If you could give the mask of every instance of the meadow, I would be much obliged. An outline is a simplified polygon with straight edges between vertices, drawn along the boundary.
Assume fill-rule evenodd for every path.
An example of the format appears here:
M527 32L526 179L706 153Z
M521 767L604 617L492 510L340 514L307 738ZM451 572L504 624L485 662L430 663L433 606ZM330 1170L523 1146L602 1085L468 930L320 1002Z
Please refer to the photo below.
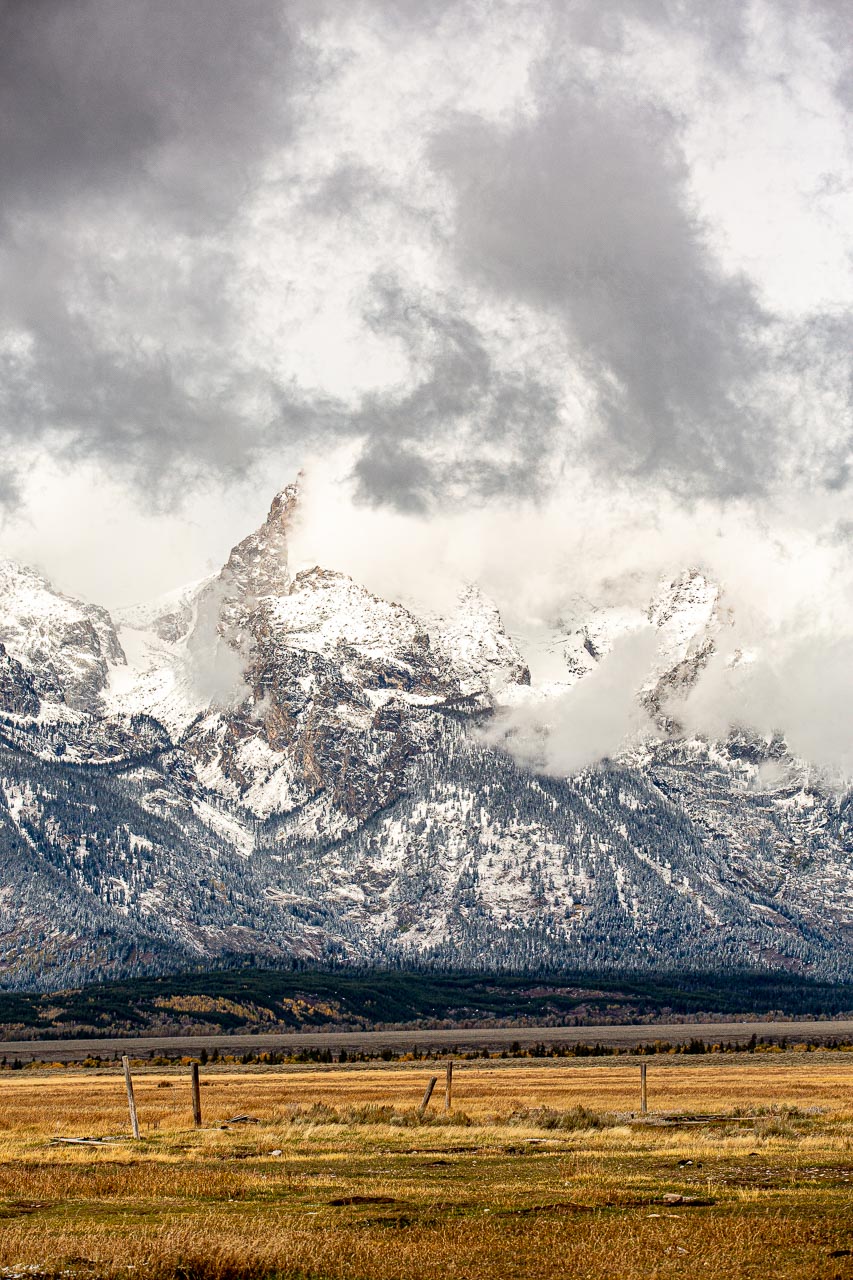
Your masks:
M750 1277L853 1278L853 1055L848 1052L783 1052L739 1055L662 1055L648 1060L648 1115L640 1116L638 1058L456 1061L452 1110L445 1115L443 1062L264 1067L226 1064L201 1068L202 1128L193 1128L189 1065L133 1065L141 1140L131 1140L121 1068L38 1067L0 1072L0 1275L260 1280L264 1277L364 1280L548 1278ZM440 1079L424 1118L417 1115L426 1082L434 1073ZM70 1145L57 1140L70 1137L112 1138L98 1145Z

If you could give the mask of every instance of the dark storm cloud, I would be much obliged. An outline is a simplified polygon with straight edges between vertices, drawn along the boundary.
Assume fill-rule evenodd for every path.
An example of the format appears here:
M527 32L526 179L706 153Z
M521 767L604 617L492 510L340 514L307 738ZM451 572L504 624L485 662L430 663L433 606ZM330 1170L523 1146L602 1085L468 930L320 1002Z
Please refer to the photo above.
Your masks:
M448 501L539 493L573 448L555 388L568 368L580 369L597 392L598 461L690 488L725 494L758 488L769 475L785 423L752 392L753 383L772 374L765 318L749 285L720 271L690 204L688 173L679 145L680 123L647 100L581 77L574 50L617 57L631 48L632 30L642 23L663 40L687 34L707 51L709 62L745 75L745 6L738 0L696 6L685 0L568 0L526 7L515 0L238 0L0 0L0 449L6 454L0 504L14 498L14 457L26 443L48 441L56 453L132 470L146 493L168 498L181 488L188 469L237 473L270 445L363 440L356 474L362 497L420 511ZM353 15L360 33L405 57L413 39L440 64L443 39L476 50L495 24L528 15L554 38L534 74L535 110L528 119L498 125L473 117L423 115L423 138L435 133L426 159L448 182L456 213L450 246L466 287L471 280L506 312L520 301L559 319L564 337L536 367L499 355L457 296L415 289L390 258L368 301L367 323L405 349L413 372L404 387L374 392L354 406L280 382L240 344L255 301L237 246L245 210L263 183L266 164L311 117L311 99L359 53L334 42ZM442 254L445 223L437 211L357 153L334 155L335 137L322 136L331 163L291 179L307 246L318 220L336 219L375 241L390 218ZM840 376L839 329L815 324L796 349ZM849 31L849 10L838 0L815 0L814 23ZM845 445L837 443L821 474L827 485L845 477ZM323 23L334 33L329 51L306 52ZM779 14L794 13L793 0L775 0ZM420 145L409 131L400 145Z
M141 468L149 485L183 459L197 466L240 467L263 431L247 420L243 402L265 397L264 377L238 367L228 351L234 323L233 267L223 230L234 219L272 149L288 140L291 95L307 63L275 0L132 0L0 0L0 326L15 337L0 349L0 434L13 449L48 436L58 452L93 455L109 466Z
M491 127L476 119L458 121L434 140L433 161L452 180L456 205L456 250L460 267L478 277L500 297L521 299L560 317L566 332L565 362L576 359L597 390L600 431L595 447L604 461L733 494L761 484L772 435L767 419L747 405L749 382L762 366L758 340L766 321L747 282L722 274L706 247L702 226L691 211L676 121L653 105L586 85L545 85L535 117L509 128Z
M791 410L799 415L798 430L792 433L796 450L794 464L798 471L813 476L815 485L831 491L845 490L853 479L853 358L853 310L848 312L813 316L787 329L780 353L780 363L789 382L793 386ZM815 401L810 396L798 394L799 388L818 388L818 405L821 398L836 407L831 434L826 439L811 410Z
M0 5L0 153L5 213L103 193L111 196L132 194L146 205L161 206L196 231L231 211L270 143L281 141L295 69L292 39L283 22L284 7L271 0L170 0L166 5L150 0L4 0Z
M235 370L221 370L218 354L202 346L176 361L164 350L151 354L129 342L123 347L121 333L110 337L92 329L85 320L60 311L42 321L34 341L34 359L22 359L14 355L0 355L0 417L15 446L27 439L47 441L57 455L71 461L78 457L94 457L114 472L129 471L150 488L151 498L172 500L182 486L184 466L196 471L211 466L222 472L237 471L247 459L251 442L234 440L245 415L240 394L258 394L257 380Z
M452 250L462 276L488 289L495 304L511 307L519 300L560 318L566 343L550 351L550 369L497 382L483 339L469 323L463 340L457 314L431 315L429 329L442 336L430 376L405 396L373 397L361 413L368 445L357 469L364 492L410 507L428 505L447 488L448 471L480 495L511 489L534 493L556 463L553 447L571 454L579 445L557 427L560 412L550 384L571 368L585 374L597 396L592 457L605 470L616 468L695 494L702 491L723 497L760 491L780 475L800 445L795 417L771 390L809 334L810 359L831 369L834 386L849 364L849 349L819 316L794 333L762 308L752 283L721 268L690 198L690 172L680 144L685 121L662 110L651 87L619 88L614 70L621 55L630 54L637 29L645 26L657 39L690 41L704 56L708 91L712 69L750 87L750 14L741 0L698 6L679 0L563 0L535 9L551 33L550 50L533 70L535 109L530 118L494 124L475 116L448 118L435 136L429 154L433 166L450 181L455 215ZM365 5L398 36L416 24L442 36L480 29L485 14L509 13L514 6L391 6L378 1ZM345 161L313 195L313 212L340 218L394 197L379 175ZM834 484L847 443L829 446L813 470L817 483ZM573 53L586 47L610 57L609 71L590 80ZM440 458L454 439L468 442L469 464L441 465ZM506 464L478 458L478 444L504 439ZM770 11L783 24L796 15L788 0L776 0ZM394 333L394 307L377 314L375 327ZM837 7L836 0L818 0L815 22Z
M361 496L372 502L390 501L404 509L424 510L463 498L480 500L504 494L522 498L541 489L558 408L556 396L546 382L523 369L507 370L496 364L476 327L448 303L443 307L415 297L394 280L376 281L374 303L366 318L374 328L403 342L415 372L412 388L368 396L348 427L367 441L355 470Z
M614 0L604 4L596 0L553 0L551 10L557 29L577 43L611 53L624 51L631 43L631 24L641 23L662 33L690 35L700 40L711 55L725 61L739 61L744 45L747 8L743 0L716 0L710 4L695 4L688 0Z

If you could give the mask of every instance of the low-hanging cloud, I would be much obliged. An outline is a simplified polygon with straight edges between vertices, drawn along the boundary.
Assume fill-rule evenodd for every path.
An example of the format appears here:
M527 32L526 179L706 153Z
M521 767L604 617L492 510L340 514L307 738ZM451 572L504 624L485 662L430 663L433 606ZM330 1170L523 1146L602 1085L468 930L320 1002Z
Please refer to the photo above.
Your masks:
M228 598L228 586L222 579L218 578L208 583L196 600L196 613L183 656L183 676L193 701L219 708L234 708L249 697L246 656L225 638L221 621L221 611Z
M850 723L853 718L853 575L844 492L832 491L813 497L814 512L791 496L784 505L698 501L689 509L663 494L649 508L624 484L605 492L578 473L566 479L561 496L535 508L459 509L452 518L427 522L408 514L354 504L347 490L316 466L306 477L303 516L292 538L293 565L325 564L348 572L382 597L402 600L417 613L447 615L453 612L455 592L466 582L476 581L495 603L532 672L533 687L518 692L518 702L501 708L488 729L489 740L505 748L526 767L562 776L617 756L636 735L663 736L662 717L668 717L676 732L724 741L732 729L766 740L780 734L793 754L815 766L815 781L853 778ZM719 590L715 607L706 613L701 592L672 601L682 612L664 634L645 622L656 599L661 621L660 600L693 569ZM565 664L566 645L586 630L604 656L579 679ZM687 655L698 656L693 683L688 665L678 670ZM657 702L654 722L649 713L651 690Z
M848 785L853 775L853 749L849 729L853 712L853 635L815 630L813 621L801 617L799 629L783 636L770 632L752 637L755 647L747 651L718 650L687 697L671 708L686 730L710 739L724 739L732 729L745 731L769 741L778 735L792 754L815 767L819 776Z
M556 697L530 698L516 706L501 711L484 735L491 744L505 747L520 763L538 772L558 776L572 775L619 753L629 739L651 728L651 722L637 695L651 663L656 645L655 629L649 626L631 632L617 640L610 651L592 673Z

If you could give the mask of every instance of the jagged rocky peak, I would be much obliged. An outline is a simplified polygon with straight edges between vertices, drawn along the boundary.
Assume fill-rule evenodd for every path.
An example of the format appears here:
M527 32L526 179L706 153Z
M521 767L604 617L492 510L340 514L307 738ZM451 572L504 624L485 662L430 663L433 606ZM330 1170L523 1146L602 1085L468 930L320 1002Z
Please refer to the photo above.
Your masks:
M343 644L356 649L367 656L379 658L398 648L418 650L429 643L422 624L411 612L400 605L378 597L343 573L315 566L296 575L288 592L282 594L272 605L272 618L284 630L289 646L320 651Z
M499 697L511 685L530 685L530 670L515 643L506 632L497 606L475 584L468 584L460 593L455 612L448 618L437 621L434 634L436 648L447 660L459 680L463 695L485 695Z
M297 510L300 489L298 478L275 495L265 522L234 547L220 573L203 587L196 599L196 626L206 631L212 624L230 646L243 649L254 631L253 616L259 609L263 611L269 602L287 593L291 582L288 563L288 538Z
M615 605L595 606L584 600L575 603L573 620L564 646L563 655L571 680L577 680L589 674L612 649L615 643L626 635L648 626L647 614L639 607Z
M299 500L299 480L284 487L274 498L267 517L260 527L233 548L218 578L226 590L226 598L238 600L245 606L263 599L283 595L288 590L290 583L288 563L288 536L293 524Z
M300 483L298 478L275 495L266 519L262 525L233 548L219 577L232 582L245 594L250 594L258 598L282 593L289 585L287 540L296 514L300 492Z
M459 695L458 681L436 652L423 621L401 604L380 598L342 573L315 567L296 574L287 593L270 602L256 633L258 664L270 671L279 669L283 654L301 655L306 665L305 686L315 688L319 667L309 656L318 655L329 670L335 669L350 691L350 695L336 694L338 701L359 700L368 692L394 691L420 699L440 700Z
M428 697L454 697L473 694L490 696L508 685L529 683L528 666L505 631L496 606L474 585L463 591L453 617L427 621L401 604L378 597L343 573L319 565L290 576L288 561L288 538L298 507L300 492L298 480L276 495L265 524L235 547L218 578L207 585L198 600L196 628L210 630L205 620L215 615L218 633L235 649L256 651L262 665L278 648L318 653L342 663L346 676L360 680L366 688L391 687Z
M645 688L649 689L678 669L684 678L713 652L715 636L720 624L720 587L699 568L691 568L674 577L662 579L647 606L594 606L582 601L576 609L576 618L565 643L564 655L570 675L576 679L586 676L611 650L617 641L633 632L653 626L657 633L654 655Z
M662 634L662 641L681 657L685 656L687 650L708 627L715 617L720 596L720 585L710 580L701 569L691 568L675 578L662 581L650 604L647 613L648 619Z
M427 619L398 602L380 597L342 572L318 566L288 575L285 544L299 494L295 486L275 500L268 525L237 547L220 577L206 589L190 644L204 632L204 607L217 608L216 634L241 658L252 703L202 716L184 741L201 778L261 817L286 812L318 797L347 820L364 819L402 793L404 769L442 730L434 711L466 712L487 708L500 688L530 682L527 666L504 629L497 609L476 587L465 590L451 619ZM270 574L263 571L262 559L271 553L277 562Z
M715 651L720 624L720 587L698 568L692 568L674 578L663 581L649 605L648 619L658 630L657 655L653 670L643 688L642 695L648 709L661 726L671 731L678 731L680 726L667 710L667 703L684 696L693 686Z
M0 641L5 647L5 653L21 665L41 699L85 711L99 711L101 696L108 684L110 665L124 665L125 657L111 617L105 609L75 599L57 591L42 577L34 571L9 560L0 562Z
M789 758L783 740L741 732L720 743L659 734L597 769L566 778L538 776L469 730L470 717L526 697L527 668L492 601L468 587L450 617L434 618L377 596L342 573L318 567L292 575L287 552L299 489L288 485L260 529L235 547L221 573L148 606L122 612L130 666L125 666L108 614L64 597L30 571L0 563L0 892L7 907L0 922L3 979L25 985L69 986L109 972L133 978L145 964L162 969L247 954L329 956L374 964L413 958L466 967L701 967L781 965L821 976L853 975L852 801L813 786L807 764ZM727 607L718 586L697 569L644 589L627 583L627 606L614 587L598 608L579 598L546 632L552 655L567 645L581 679L632 631L651 641L636 692L662 728L674 727L680 698L716 645L726 654ZM105 716L73 713L63 700L95 708L106 666L113 681ZM572 678L551 685L558 696Z
M139 606L123 611L122 618L126 625L154 630L163 640L173 643L187 635L197 618L213 614L218 621L220 633L229 641L238 642L252 612L262 603L286 594L291 582L288 564L288 536L295 518L300 494L300 482L298 478L275 495L266 518L260 527L233 547L224 566L215 577L172 593L151 606Z

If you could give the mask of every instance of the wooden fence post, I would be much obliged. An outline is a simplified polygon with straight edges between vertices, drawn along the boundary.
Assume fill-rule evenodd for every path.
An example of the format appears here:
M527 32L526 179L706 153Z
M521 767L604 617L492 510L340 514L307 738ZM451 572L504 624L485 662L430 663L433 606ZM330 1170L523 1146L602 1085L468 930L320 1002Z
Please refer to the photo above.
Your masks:
M421 1105L418 1111L418 1117L422 1119L430 1100L433 1091L439 1077L432 1076L426 1088Z
M191 1065L192 1099L193 1109L193 1119L195 1128L200 1128L202 1123L200 1090L199 1075L199 1064L194 1061Z
M647 1114L647 1064L643 1063L640 1066L640 1108L641 1114Z
M139 1141L140 1135L139 1126L134 1095L133 1084L130 1067L129 1057L126 1055L122 1055L122 1064L126 1086L129 1110L132 1133L134 1139Z
M446 1073L446 1081L444 1107L445 1114L451 1110L452 1100L453 1060L447 1062Z

